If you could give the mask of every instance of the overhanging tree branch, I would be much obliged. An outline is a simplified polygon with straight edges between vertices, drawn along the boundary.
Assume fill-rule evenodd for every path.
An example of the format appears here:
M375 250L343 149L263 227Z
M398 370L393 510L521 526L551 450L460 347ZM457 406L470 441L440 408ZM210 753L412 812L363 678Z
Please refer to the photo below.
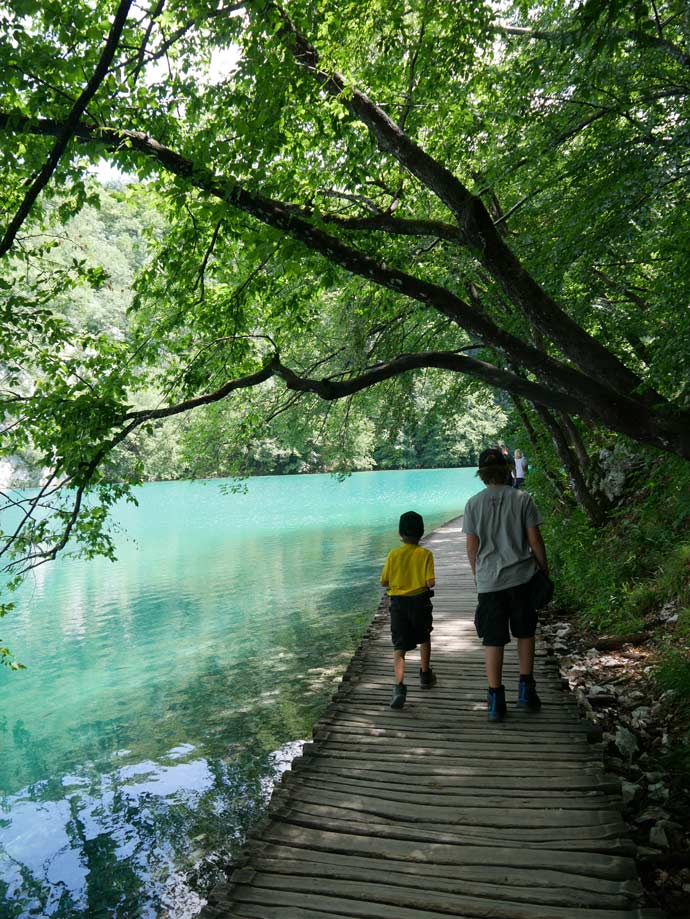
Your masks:
M82 140L99 141L114 150L124 147L153 158L166 170L184 178L193 186L251 215L263 223L280 230L350 272L437 310L489 346L509 355L514 363L538 376L542 383L576 399L611 429L641 432L636 439L656 442L684 455L690 455L690 424L686 413L676 409L656 414L640 399L617 392L600 381L603 366L594 378L554 359L542 351L500 328L485 314L477 311L448 289L422 280L403 271L385 265L298 217L290 206L247 190L235 182L217 176L211 170L197 165L142 132L93 127L81 124L74 129L73 136ZM0 129L29 133L54 133L60 125L52 120L32 120L0 113Z
M15 215L10 222L0 243L0 257L6 254L11 247L18 232L42 190L47 186L86 108L105 78L118 46L132 2L132 0L121 0L119 5L104 48L97 65L89 81L71 109L56 135L56 141L45 163L26 193Z
M296 215L294 207L247 190L233 181L219 177L208 169L197 165L144 133L103 127L97 128L82 124L74 130L74 137L87 141L99 141L111 149L135 151L155 159L169 172L187 179L193 186L251 215L263 223L280 230L350 272L437 310L490 346L510 355L516 363L538 375L541 380L561 391L574 394L587 402L599 403L614 399L622 411L637 414L645 409L639 403L616 392L594 378L558 361L496 325L489 316L476 310L447 288L425 281L398 269L389 267L316 227ZM59 129L55 121L17 118L0 113L0 128L27 133L51 133Z
M450 209L458 223L463 239L478 260L483 263L528 319L553 341L581 369L621 393L640 392L644 401L651 404L664 402L663 398L648 387L611 352L594 339L554 302L525 269L505 242L481 200L470 192L451 171L428 154L417 144L377 105L363 92L349 85L341 74L321 69L318 52L298 30L278 4L271 0L261 6L261 15L277 17L280 34L299 65L312 74L316 83L330 95L336 97L346 110L368 127L381 150L390 154L414 175Z

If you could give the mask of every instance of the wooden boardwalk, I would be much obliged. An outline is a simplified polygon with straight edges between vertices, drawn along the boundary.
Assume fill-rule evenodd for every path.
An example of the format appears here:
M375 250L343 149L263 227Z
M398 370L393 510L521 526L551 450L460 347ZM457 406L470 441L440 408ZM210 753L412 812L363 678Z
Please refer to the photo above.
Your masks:
M418 653L408 654L408 700L401 712L389 709L393 681L387 613L380 609L351 662L332 704L314 730L314 739L275 790L266 819L257 826L229 883L216 887L202 916L273 919L353 917L360 919L428 919L445 916L492 919L655 919L663 914L640 908L641 892L633 860L634 848L621 817L618 781L603 773L601 750L588 742L587 723L580 720L573 698L562 690L554 659L538 653L535 671L544 708L536 715L515 710L518 669L514 643L507 649L504 675L510 711L507 721L495 725L486 721L484 658L472 624L476 599L458 519L437 530L425 543L435 551L438 587L435 592L431 663L438 676L438 686L424 692L418 688Z

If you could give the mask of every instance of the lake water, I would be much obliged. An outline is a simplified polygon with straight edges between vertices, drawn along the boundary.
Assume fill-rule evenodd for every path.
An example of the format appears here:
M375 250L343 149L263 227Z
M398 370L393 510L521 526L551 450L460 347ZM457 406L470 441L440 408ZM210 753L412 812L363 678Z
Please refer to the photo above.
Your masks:
M251 478L246 494L222 493L220 481L149 484L138 490L139 507L119 506L118 562L62 560L38 569L20 593L18 608L2 622L2 637L28 669L15 673L0 668L0 915L5 919L31 917L184 919L202 907L203 895L264 808L275 776L286 765L325 707L381 595L377 577L388 550L397 544L397 516L411 508L423 513L428 530L461 513L468 497L479 489L473 469L359 473L341 482L326 475Z

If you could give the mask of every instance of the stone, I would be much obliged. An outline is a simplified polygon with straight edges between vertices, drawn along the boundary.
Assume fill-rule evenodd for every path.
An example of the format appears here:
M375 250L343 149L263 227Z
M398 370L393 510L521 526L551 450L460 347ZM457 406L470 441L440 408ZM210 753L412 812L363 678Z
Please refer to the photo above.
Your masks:
M642 826L656 824L662 822L666 823L669 818L668 812L662 808L657 806L653 806L647 808L635 818L635 822Z
M623 726L619 725L613 738L614 745L624 758L630 761L639 750L637 739L633 733Z
M649 838L650 844L662 848L668 848L669 843L665 827L663 822L660 822L652 826L649 833Z
M645 724L649 721L651 714L650 707L642 706L633 710L631 714L633 726L638 726Z
M648 786L648 794L652 799L666 801L669 797L669 789L665 786L663 782L657 782Z
M640 786L634 783L623 780L621 783L621 795L624 804L629 804L637 797L640 791Z

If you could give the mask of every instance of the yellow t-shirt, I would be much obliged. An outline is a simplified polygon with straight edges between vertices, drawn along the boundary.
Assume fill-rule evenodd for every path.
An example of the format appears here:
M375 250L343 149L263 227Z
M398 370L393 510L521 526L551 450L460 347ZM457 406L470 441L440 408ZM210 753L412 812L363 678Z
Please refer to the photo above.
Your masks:
M411 596L425 592L428 588L427 581L435 578L433 553L429 550L416 544L406 543L394 549L389 554L381 575L381 583L388 586L387 592L389 596Z

